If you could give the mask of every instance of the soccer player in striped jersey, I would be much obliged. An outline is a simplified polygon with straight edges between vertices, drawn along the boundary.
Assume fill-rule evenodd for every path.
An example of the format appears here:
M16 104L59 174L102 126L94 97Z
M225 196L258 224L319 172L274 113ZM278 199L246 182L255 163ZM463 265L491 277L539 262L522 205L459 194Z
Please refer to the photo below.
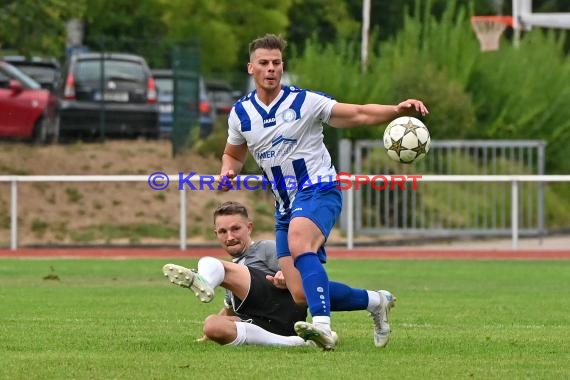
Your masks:
M324 94L291 86L282 86L280 82L284 67L283 52L287 43L279 36L268 34L251 42L249 46L250 60L247 67L256 84L256 89L236 102L230 113L228 123L228 138L223 154L220 175L220 188L228 191L231 187L231 182L241 170L249 151L271 184L276 203L275 220L277 256L288 287L296 303L307 302L313 323L300 321L294 326L298 334L311 339L326 350L334 349L336 342L332 334L330 318L330 303L331 293L347 294L347 311L363 306L350 304L350 291L329 286L329 280L323 264L327 260L324 245L341 211L342 197L336 178L337 174L323 140L323 123L339 128L379 125L400 116L418 113L425 115L429 112L422 101L409 99L396 105L366 104L365 105L341 103ZM375 317L377 346L385 346L389 336L388 312L394 297L388 292L378 292L382 305Z

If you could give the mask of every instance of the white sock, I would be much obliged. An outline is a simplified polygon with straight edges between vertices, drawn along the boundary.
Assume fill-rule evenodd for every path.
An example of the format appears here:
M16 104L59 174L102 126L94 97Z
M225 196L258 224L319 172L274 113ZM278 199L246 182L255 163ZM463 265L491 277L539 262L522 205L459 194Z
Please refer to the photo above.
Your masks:
M367 290L369 300L367 308L367 311L372 312L379 306L381 302L380 295L377 291L371 291Z
M216 259L212 257L202 257L198 262L198 272L208 283L212 288L216 288L218 286L222 283L224 279L225 273L224 267L220 260Z
M315 316L313 317L312 318L312 323L316 326L323 330L324 330L329 333L331 332L331 328L330 324L331 324L330 320L330 316Z
M262 345L285 346L302 346L306 345L305 340L298 336L283 336L272 333L254 324L243 322L235 322L237 331L237 336L235 340L227 345Z

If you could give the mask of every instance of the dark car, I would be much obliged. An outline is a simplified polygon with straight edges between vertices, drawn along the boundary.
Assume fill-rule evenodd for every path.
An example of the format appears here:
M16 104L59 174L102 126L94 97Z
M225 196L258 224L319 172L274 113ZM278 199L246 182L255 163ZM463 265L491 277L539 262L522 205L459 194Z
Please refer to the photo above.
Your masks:
M206 80L206 89L211 99L216 115L227 115L230 111L235 101L235 99L240 97L238 93L232 88L230 84L224 81L216 80Z
M59 61L55 58L51 57L44 57L36 56L28 57L20 55L11 55L9 56L5 56L1 59L17 67L41 85L41 87L50 91L54 91L56 85L59 80L61 69Z
M174 110L174 75L172 70L168 69L153 69L152 73L156 81L158 94L160 128L162 136L170 136L173 130ZM200 130L200 137L205 138L212 132L214 123L214 112L211 100L207 93L204 80L201 77L198 84L199 100L198 106ZM192 104L187 104L188 110L192 109Z
M40 84L35 81L19 69L4 61L0 61L0 137L24 138L41 144L47 140L57 140L58 133L57 97L49 91L41 88Z
M73 135L86 136L145 136L155 138L159 135L157 92L154 78L144 58L138 55L122 53L90 53L73 54L64 67L58 93L60 100L60 134L67 136Z

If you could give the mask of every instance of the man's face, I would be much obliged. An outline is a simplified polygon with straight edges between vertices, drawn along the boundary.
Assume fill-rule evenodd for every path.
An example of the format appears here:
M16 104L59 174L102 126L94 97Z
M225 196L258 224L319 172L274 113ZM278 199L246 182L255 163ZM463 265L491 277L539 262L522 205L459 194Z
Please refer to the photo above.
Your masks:
M272 91L280 87L280 83L283 72L283 63L281 50L275 49L271 50L265 49L257 49L252 53L248 67L248 72L253 78L258 89L261 88L267 91Z
M249 220L238 214L235 215L220 215L216 217L214 231L222 247L233 257L239 257L251 244L251 233L254 225Z

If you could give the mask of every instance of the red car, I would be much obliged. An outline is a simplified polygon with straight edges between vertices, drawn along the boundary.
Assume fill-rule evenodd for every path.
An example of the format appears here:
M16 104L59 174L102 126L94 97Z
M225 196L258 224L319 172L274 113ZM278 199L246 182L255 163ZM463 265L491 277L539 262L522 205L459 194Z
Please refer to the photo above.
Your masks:
M59 119L57 113L57 98L47 90L42 88L38 83L17 68L4 61L0 61L0 137L6 137L23 138L38 143L42 143L48 140L57 140L59 132Z

